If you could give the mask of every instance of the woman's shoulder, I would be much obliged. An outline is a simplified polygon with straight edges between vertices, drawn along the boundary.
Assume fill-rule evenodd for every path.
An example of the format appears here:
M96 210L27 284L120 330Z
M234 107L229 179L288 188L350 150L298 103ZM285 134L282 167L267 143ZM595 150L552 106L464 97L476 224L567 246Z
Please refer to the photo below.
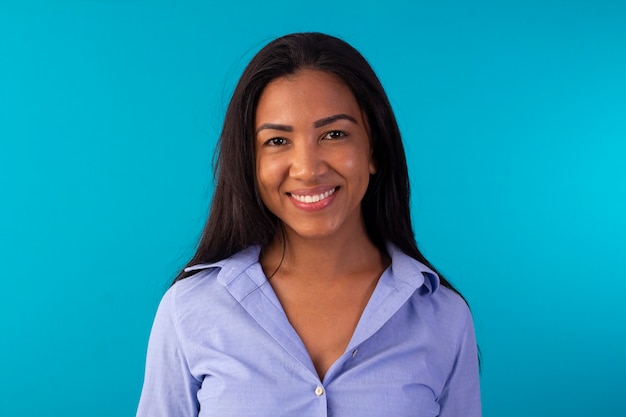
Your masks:
M462 324L471 321L471 312L467 302L459 293L452 289L442 285L432 297L432 301L435 308L438 313L452 322Z
M388 251L392 259L392 266L395 277L409 283L416 288L414 296L425 309L430 310L434 316L448 320L452 320L456 322L467 320L471 315L468 305L464 298L456 291L442 284L439 275L425 264L409 256L393 245L388 245Z
M218 262L194 265L185 270L194 272L194 274L175 283L169 288L163 298L162 303L166 303L175 321L182 321L199 315L208 314L214 315L222 310L234 301L229 288L242 276L249 277L251 268L260 270L260 267L252 268L258 264L259 249L253 246L246 249Z

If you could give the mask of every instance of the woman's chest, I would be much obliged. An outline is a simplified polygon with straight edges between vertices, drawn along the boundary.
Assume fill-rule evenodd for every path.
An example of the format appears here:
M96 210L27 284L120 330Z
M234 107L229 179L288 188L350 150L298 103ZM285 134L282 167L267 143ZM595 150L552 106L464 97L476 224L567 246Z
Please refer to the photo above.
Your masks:
M275 330L274 336L255 325L248 329L236 328L214 330L212 335L195 334L198 338L190 364L191 371L202 383L197 395L200 406L200 416L208 417L249 416L341 416L378 417L382 415L405 416L436 416L439 411L437 399L445 381L445 375L441 371L441 363L436 367L431 366L442 360L440 352L433 351L428 343L419 342L425 337L412 329L404 329L404 334L400 334L392 319L370 338L342 353L330 366L322 383L302 343L290 337L280 337L280 330Z

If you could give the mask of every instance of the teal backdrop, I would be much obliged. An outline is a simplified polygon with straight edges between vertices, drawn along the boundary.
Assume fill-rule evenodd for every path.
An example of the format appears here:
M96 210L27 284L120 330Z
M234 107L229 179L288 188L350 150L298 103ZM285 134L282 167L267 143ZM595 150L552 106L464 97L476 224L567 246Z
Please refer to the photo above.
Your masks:
M229 95L247 60L268 40L293 31L321 31L342 37L360 50L378 73L396 111L407 148L412 184L412 210L417 241L425 254L461 289L472 307L482 356L482 392L485 417L625 416L626 322L626 3L616 0L411 1L268 1L82 0L0 1L0 416L133 416L138 401L151 322L161 295L194 249L212 193L211 157Z

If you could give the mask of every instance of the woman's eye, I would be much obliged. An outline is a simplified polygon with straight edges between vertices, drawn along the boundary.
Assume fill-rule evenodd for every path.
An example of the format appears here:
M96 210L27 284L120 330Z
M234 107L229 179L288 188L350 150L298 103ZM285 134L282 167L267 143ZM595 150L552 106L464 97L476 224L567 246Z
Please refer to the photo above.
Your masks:
M270 146L278 146L285 145L287 142L286 138L276 137L270 139L265 142L265 145Z
M340 139L340 138L348 136L347 133L344 132L339 130L332 130L334 131L329 131L329 132L325 134L324 138L331 139Z

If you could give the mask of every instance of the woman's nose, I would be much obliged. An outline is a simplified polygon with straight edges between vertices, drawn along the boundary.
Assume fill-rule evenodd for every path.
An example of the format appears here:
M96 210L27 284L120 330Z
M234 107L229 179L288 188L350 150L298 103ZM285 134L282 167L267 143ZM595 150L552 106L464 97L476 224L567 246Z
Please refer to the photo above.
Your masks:
M324 155L318 143L300 143L299 146L295 146L293 152L293 157L290 168L290 177L303 180L313 180L318 178L327 172L328 168Z

